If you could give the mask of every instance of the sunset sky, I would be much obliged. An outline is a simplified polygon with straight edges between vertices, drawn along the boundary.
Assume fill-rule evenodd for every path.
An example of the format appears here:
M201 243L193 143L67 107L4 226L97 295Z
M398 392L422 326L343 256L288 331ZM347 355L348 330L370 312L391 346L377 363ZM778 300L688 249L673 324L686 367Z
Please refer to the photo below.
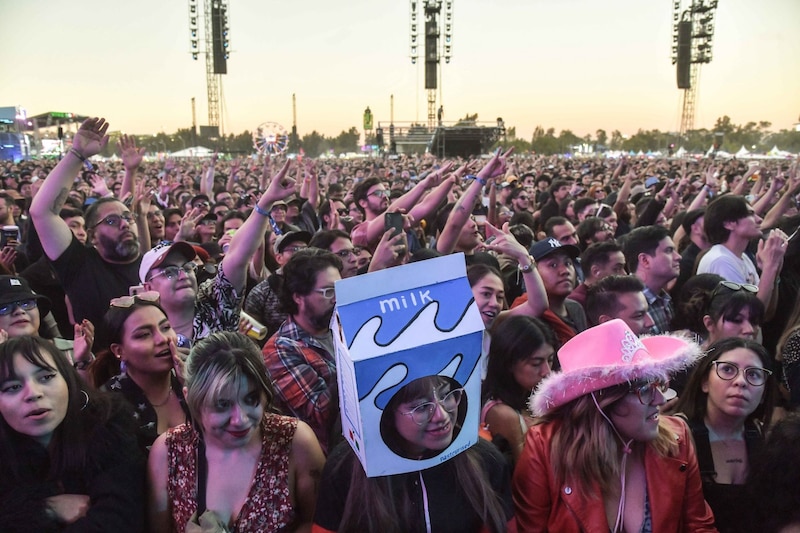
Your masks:
M673 0L454 0L453 60L443 67L442 93L446 122L474 112L487 122L501 116L527 140L537 125L593 136L598 128L632 135L638 128L676 131L680 126L681 92L676 87L675 67L670 63ZM271 120L292 128L292 93L297 94L297 123L300 136L315 130L330 136L360 124L365 107L370 106L378 123L390 120L390 95L394 95L394 122L426 121L427 105L421 61L412 66L409 56L409 2L405 0L229 0L231 56L223 83L223 131L237 133ZM50 0L0 0L0 106L22 105L31 114L59 111L107 117L113 130L139 134L168 132L191 125L191 97L196 97L198 125L208 123L204 61L191 60L187 0L81 0L73 3ZM701 67L695 127L712 127L718 117L728 114L735 123L768 120L773 130L788 129L800 118L800 0L718 0L713 62Z

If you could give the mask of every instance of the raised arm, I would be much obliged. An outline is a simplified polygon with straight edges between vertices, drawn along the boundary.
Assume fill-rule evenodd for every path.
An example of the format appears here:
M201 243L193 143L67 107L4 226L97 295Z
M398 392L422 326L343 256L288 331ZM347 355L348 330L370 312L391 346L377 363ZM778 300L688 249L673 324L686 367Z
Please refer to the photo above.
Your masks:
M225 275L238 292L245 288L247 264L263 240L269 223L269 212L274 202L289 197L294 191L294 180L285 177L291 165L291 160L287 160L283 167L272 179L267 189L258 201L247 219L232 237L229 250L222 262L222 267Z
M498 151L481 170L456 203L448 218L443 231L437 240L436 249L443 254L449 254L454 251L462 228L467 222L472 212L474 205L480 196L485 185L497 176L503 175L505 168L505 158L512 150L501 156Z
M108 123L102 118L95 118L84 120L74 137L72 146L65 156L48 175L32 202L30 209L30 216L39 235L43 250L49 259L55 260L65 251L72 241L73 235L65 221L60 218L59 213L64 204L71 186L85 160L99 153L108 144Z
M126 195L134 193L136 173L143 159L145 148L137 148L134 136L123 135L118 142L118 151L123 163L125 169L125 173L120 190L120 199L125 198Z

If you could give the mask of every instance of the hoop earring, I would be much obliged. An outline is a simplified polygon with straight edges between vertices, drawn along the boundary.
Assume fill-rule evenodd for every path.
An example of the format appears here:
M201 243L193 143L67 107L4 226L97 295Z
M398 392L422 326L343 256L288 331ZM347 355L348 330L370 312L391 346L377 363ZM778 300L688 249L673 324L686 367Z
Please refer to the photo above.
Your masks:
M85 400L83 405L80 410L83 411L88 406L89 402L89 398L88 393L84 390L81 389L80 391L83 395Z

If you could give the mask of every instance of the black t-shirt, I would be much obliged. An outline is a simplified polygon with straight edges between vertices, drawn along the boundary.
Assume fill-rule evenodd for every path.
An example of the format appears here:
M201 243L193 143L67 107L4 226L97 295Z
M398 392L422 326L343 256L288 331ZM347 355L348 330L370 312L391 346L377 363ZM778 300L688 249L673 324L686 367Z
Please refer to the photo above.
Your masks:
M103 318L109 306L109 301L114 298L129 294L130 286L139 284L139 269L141 257L129 264L115 264L104 261L95 248L83 246L73 235L73 240L61 256L51 262L69 300L72 308L74 319L78 322L84 319L90 320L95 326L96 335L93 348L94 353L108 346L107 336L103 324Z

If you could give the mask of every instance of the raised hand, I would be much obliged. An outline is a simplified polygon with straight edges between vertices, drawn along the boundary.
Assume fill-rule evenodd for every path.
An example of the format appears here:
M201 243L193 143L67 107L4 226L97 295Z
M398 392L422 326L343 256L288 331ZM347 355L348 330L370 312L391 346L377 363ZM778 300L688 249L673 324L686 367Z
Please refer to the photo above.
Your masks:
M92 187L92 192L97 195L103 197L108 196L112 194L108 187L106 182L104 178L97 174L92 173L90 176Z
M137 148L135 139L133 136L123 135L119 140L117 146L120 157L126 170L136 169L141 164L145 150L145 147Z
M109 139L107 132L109 124L102 118L95 117L86 119L81 125L72 142L72 148L85 158L91 157L101 152L108 143Z

